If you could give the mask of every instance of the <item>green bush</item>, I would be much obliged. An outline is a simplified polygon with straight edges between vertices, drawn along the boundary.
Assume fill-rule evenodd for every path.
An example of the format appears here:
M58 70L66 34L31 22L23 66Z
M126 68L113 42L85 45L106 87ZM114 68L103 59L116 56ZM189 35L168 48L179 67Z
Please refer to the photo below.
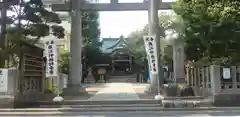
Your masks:
M57 95L61 95L63 92L64 91L60 91L57 87L56 85L49 85L48 88L48 90L52 93Z
M60 54L59 65L59 69L61 73L68 74L69 72L69 64L70 54L67 52L63 53Z

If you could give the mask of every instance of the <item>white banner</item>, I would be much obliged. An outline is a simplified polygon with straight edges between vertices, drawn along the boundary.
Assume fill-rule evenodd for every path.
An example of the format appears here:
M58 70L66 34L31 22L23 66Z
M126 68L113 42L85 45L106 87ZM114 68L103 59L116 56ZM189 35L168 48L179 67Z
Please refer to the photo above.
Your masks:
M147 57L149 69L149 72L152 72L152 67L150 63L150 54L148 50L150 49L148 49L147 40L148 36L144 36L143 38L144 40L144 44Z
M8 69L0 69L0 92L7 92L8 90Z
M51 39L53 40L49 40L45 41L45 51L47 60L46 65L46 77L57 77L58 75L58 53L57 46L55 40L56 39Z
M144 36L144 38L145 46L148 58L148 63L149 61L150 65L149 67L152 69L150 69L153 74L157 74L158 72L158 66L157 51L156 40L155 36Z

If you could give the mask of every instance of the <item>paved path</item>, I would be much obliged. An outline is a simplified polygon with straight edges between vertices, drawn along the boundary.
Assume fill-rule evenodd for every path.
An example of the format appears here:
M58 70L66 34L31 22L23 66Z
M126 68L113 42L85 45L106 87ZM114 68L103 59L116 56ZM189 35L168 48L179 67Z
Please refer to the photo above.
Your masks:
M138 100L139 98L134 89L133 85L130 83L108 83L104 85L106 87L102 89L98 92L92 97L89 100L95 101L100 100Z

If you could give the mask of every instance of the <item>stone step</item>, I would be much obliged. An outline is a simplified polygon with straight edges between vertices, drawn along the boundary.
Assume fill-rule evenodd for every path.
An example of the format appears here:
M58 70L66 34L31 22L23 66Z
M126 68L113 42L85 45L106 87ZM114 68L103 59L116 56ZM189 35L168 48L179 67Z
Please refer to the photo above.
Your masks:
M109 108L120 108L120 109L125 107L128 108L134 108L143 107L150 108L154 107L173 108L189 108L208 107L212 107L212 101L210 100L164 100L160 101L154 100L124 100L126 101L120 100L102 101L86 101L70 100L68 101L64 101L63 103L59 104L51 102L43 102L39 103L40 107L45 108L55 108L59 107L70 108Z
M135 78L137 76L134 74L132 75L127 75L123 76L119 75L113 75L115 76L110 75L111 78Z
M112 108L116 108L121 107L119 108L126 107L128 108L129 107L134 107L132 108L137 107L135 108L140 107L147 107L145 108L152 107L160 107L163 105L161 104L123 104L109 105L101 104L103 105L64 105L61 107L65 108L69 107L74 108L109 108L107 107Z
M86 108L87 107L79 108L70 108L72 107L65 109L67 110L62 111L62 112L66 111L79 112L114 112L121 111L119 112L129 111L127 112L132 111L159 111L163 108L159 106L151 107L147 107L143 106L145 107L102 107L98 108L100 107L90 108L92 107Z
M201 111L224 111L239 112L240 108L238 107L211 107L193 108L172 108L154 107L147 107L149 108L143 107L126 107L112 108L106 107L108 108L102 107L104 108L37 108L19 109L0 109L0 113L2 114L7 113L11 113L15 114L14 117L18 113L24 114L26 117L26 114L35 112L39 114L42 113L46 114L58 112L58 113L71 112L118 112L128 112L135 111L133 112L140 111L147 112L160 111L164 112L169 111L173 112L174 111L194 111L192 112Z
M209 99L200 99L196 100L162 100L162 104L164 108L189 108L204 107L212 107L213 105L213 101Z
M205 98L202 96L193 96L179 97L166 96L165 95L164 100L202 100Z
M66 105L124 105L139 104L161 104L161 101L156 100L152 99L141 99L139 100L113 100L99 101L83 100L66 100L61 104ZM41 101L36 104L40 105L54 105L55 103L51 101Z

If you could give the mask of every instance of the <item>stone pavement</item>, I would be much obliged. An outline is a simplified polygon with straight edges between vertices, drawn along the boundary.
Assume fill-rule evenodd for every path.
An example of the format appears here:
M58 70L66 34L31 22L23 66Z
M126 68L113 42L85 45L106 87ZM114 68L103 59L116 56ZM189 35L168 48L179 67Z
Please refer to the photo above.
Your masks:
M123 96L125 97L130 94L134 95L137 94L138 98L141 99L153 99L155 95L152 95L145 93L145 91L149 84L143 83L105 83L94 83L92 84L83 84L83 87L85 87L87 92L91 95L90 96L87 100L90 98L92 100L95 95L101 96L105 95L103 96L109 95L110 97L110 93L113 97L113 95L123 97ZM119 92L119 95L115 94L118 92ZM95 97L94 101L96 99ZM104 100L106 100L105 97ZM128 98L131 99L133 98Z
M89 101L90 100L93 101L97 101L102 100L100 101L109 100L138 100L139 98L134 89L132 84L130 83L108 83L104 85L106 87L104 88L103 88L94 95L95 96L90 97Z

